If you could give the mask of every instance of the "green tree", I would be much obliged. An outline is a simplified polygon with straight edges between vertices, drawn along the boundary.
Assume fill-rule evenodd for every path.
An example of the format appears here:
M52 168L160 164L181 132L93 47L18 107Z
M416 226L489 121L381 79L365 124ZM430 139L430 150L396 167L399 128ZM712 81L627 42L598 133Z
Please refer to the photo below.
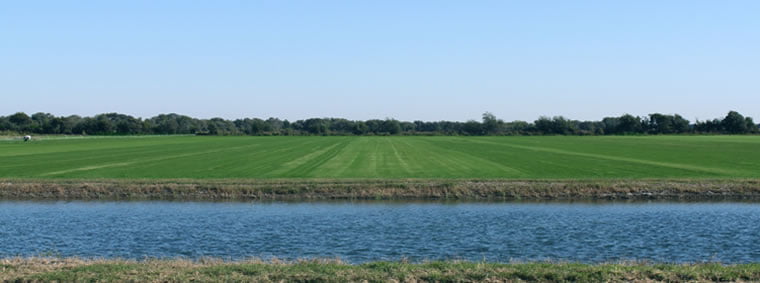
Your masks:
M389 118L382 122L382 130L380 131L387 133L391 135L396 135L400 133L402 129L400 124L399 121L394 119Z
M619 122L618 126L617 133L628 134L642 133L643 131L642 125L641 118L633 116L629 114L625 114L619 118Z
M352 131L354 135L362 135L366 134L369 130L369 128L366 123L362 121L359 121L354 124L354 127Z
M747 132L747 124L745 119L742 115L735 111L730 111L724 119L722 120L721 125L726 132L733 134L739 134Z
M31 127L32 123L32 119L26 114L22 112L18 112L8 117L8 119L12 125L11 124L12 130L23 132L29 131Z
M760 132L760 130L751 117L745 117L746 125L748 134L749 133L756 133Z
M483 132L487 135L492 135L499 134L503 128L504 122L498 119L492 113L486 112L482 114L482 124Z
M469 120L462 125L462 132L466 135L483 135L483 126L481 123L474 120Z
M59 133L56 127L57 126L54 122L56 117L51 114L39 112L34 114L31 116L32 122L31 130L36 133L55 134Z
M326 135L328 132L329 127L324 119L316 118L311 118L313 119L308 119L304 121L304 127L307 132L311 134Z
M677 114L676 113L673 117L673 124L674 132L677 133L687 133L691 131L690 126L690 122L681 116Z

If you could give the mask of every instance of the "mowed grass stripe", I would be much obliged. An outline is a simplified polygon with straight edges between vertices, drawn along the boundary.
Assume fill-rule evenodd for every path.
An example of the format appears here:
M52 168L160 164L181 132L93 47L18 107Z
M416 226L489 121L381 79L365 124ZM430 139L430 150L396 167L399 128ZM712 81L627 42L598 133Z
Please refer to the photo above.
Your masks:
M166 147L170 145L176 145L202 143L203 141L199 139L192 139L187 136L151 136L147 137L93 137L62 139L57 138L47 139L37 139L30 143L25 143L21 141L4 142L0 144L0 157L31 156L41 154L41 155L53 153L78 152L85 152L95 150L113 150L126 147L155 146Z
M343 177L360 178L370 176L387 176L391 178L423 177L430 178L464 177L482 170L489 172L491 176L516 176L519 172L511 168L469 155L434 146L421 139L411 139L407 137L357 137L337 155L310 174L311 177Z
M685 177L717 177L726 175L713 172L708 172L691 170L680 167L663 168L659 166L655 168L651 167L652 164L633 163L628 160L612 158L599 158L605 156L595 155L573 154L566 152L547 150L538 150L537 146L522 146L518 144L537 144L541 145L548 141L557 140L563 140L570 145L584 144L596 137L574 140L575 137L505 137L486 138L480 137L430 137L434 144L451 149L469 153L498 163L501 162L528 174L527 178L580 178L602 178L612 176L619 176L623 178ZM641 151L625 147L620 150L626 150ZM596 145L592 145L587 148L592 151Z
M207 146L199 143L195 147L191 147L186 144L179 146L173 143L163 144L142 144L138 143L133 145L127 144L120 144L120 147L105 149L99 147L95 150L88 150L84 149L76 150L68 150L60 152L51 152L43 155L33 154L29 154L7 157L2 158L5 164L17 164L21 163L25 165L22 169L17 166L9 166L9 168L3 168L3 170L22 175L42 175L53 172L73 170L79 168L95 167L112 164L130 163L130 161L143 156L163 156L180 153L193 152L195 148L202 148ZM48 145L52 147L58 146L55 144ZM53 170L47 170L51 168L58 168Z
M128 162L114 163L93 166L89 166L58 171L41 174L44 176L61 174L79 171L85 171L116 167L150 163L174 159L178 159L187 157L191 157L201 155L215 154L224 152L235 151L252 147L259 144L251 144L249 145L218 148L210 150L170 155L163 154L158 157L134 159Z
M523 139L510 139L510 143L523 145L547 147L571 151L623 157L641 160L655 161L673 164L685 164L689 165L700 164L704 167L715 168L727 168L749 172L755 171L760 161L755 159L738 157L757 155L760 144L757 136L648 136L644 137L610 136L590 138L586 137L546 137L546 139L539 139L535 137ZM483 140L496 140L487 138Z
M305 160L299 159L295 167L289 163L284 164L284 168L293 168L284 173L279 175L279 177L298 177L309 176L314 170L338 155L349 142L348 140L341 140L320 150L305 156Z
M145 166L142 161L150 160L152 161L193 154L208 148L209 144L200 139L194 139L170 137L156 139L92 139L93 147L83 140L73 141L66 141L80 146L74 150L68 143L61 144L62 141L48 141L29 143L25 145L29 149L41 148L44 153L27 152L4 160L14 164L19 163L25 164L24 168L14 166L2 172L9 171L13 169L23 169L16 172L7 172L23 176L43 176L65 174L69 176L76 175L78 171L85 171L96 170L104 168L126 166L131 165L135 167ZM105 140L112 144L106 149L99 145ZM50 152L50 149L61 149L57 152Z
M110 168L77 177L91 177L99 175L112 175L116 174L144 176L150 178L225 178L231 175L241 178L260 177L279 168L290 168L282 164L309 153L313 148L308 145L319 144L319 140L286 140L266 138L255 141L244 137L208 137L210 140L206 147L214 148L206 154L192 154L171 160L166 160L143 162L138 166L131 168Z
M390 138L386 138L385 140L391 148L393 152L394 160L399 166L400 171L403 171L403 173L407 174L411 173L410 167L408 162L405 160L404 156L410 156L409 152L400 153L398 148L396 145L396 141L392 141Z
M235 159L237 162L230 164L223 170L229 174L247 177L268 177L278 176L282 173L292 169L293 161L297 160L317 149L329 145L332 141L312 139L307 139L279 140L276 138L266 145L251 151L242 153Z
M748 173L735 170L698 166L686 164L674 163L648 160L624 157L620 156L608 155L571 151L547 147L532 146L520 145L508 143L501 143L479 140L474 140L474 142L483 143L491 143L521 149L554 153L602 159L617 161L636 163L647 165L680 169L712 174L719 174L729 176L744 173Z
M346 170L352 167L356 167L360 161L360 157L365 157L360 151L366 141L362 139L354 139L347 142L345 146L342 148L341 153L324 162L319 167L312 170L311 174L326 177L332 178L345 175ZM366 164L362 159L361 164Z
M126 144L119 148L108 149L68 151L49 154L48 158L40 159L29 156L20 157L20 160L31 160L34 168L57 167L62 167L65 169L54 171L38 173L43 176L71 173L75 174L79 171L88 171L114 167L132 166L137 167L145 166L148 162L154 162L196 155L206 154L210 154L224 150L235 149L230 147L214 148L208 150L210 144L203 142L197 142L195 143L182 143L152 144L146 145L139 143L134 143L134 145ZM48 166L42 166L46 161ZM78 167L74 165L83 165Z
M6 142L0 144L0 178L199 178L395 178L488 178L521 179L660 178L760 178L760 137L750 136L691 137L687 136L621 137L380 137L217 137L171 136L163 137L38 140L30 143Z
M437 157L443 157L446 161L447 167L452 170L448 174L457 175L463 174L459 177L465 177L477 173L485 174L490 177L514 178L527 177L528 175L517 169L509 166L511 160L500 160L500 162L495 162L472 152L465 151L460 147L453 147L446 146L436 140L426 139L424 144L417 145L416 148L421 148L435 158L430 159L428 163L434 163L440 159Z

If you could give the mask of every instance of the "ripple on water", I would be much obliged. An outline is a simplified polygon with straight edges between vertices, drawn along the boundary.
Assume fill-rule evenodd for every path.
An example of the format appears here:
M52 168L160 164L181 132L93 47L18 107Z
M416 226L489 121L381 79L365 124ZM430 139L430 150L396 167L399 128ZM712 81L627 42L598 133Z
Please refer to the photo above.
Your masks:
M338 257L349 262L408 259L414 260L458 259L500 261L521 260L560 260L590 262L626 260L644 260L674 262L720 261L725 263L760 262L760 204L754 203L406 203L215 203L193 202L36 202L2 201L0 205L0 257L50 255L89 257L143 258L148 257L181 257L196 258L206 256L235 259L253 257L290 259Z

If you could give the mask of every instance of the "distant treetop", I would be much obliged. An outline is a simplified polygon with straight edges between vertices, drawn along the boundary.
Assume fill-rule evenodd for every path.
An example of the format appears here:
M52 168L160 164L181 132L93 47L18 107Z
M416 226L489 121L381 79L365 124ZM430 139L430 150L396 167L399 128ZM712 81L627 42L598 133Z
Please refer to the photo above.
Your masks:
M275 118L262 119L252 118L229 120L219 118L199 119L173 113L159 115L148 119L136 118L125 114L111 113L100 114L92 117L68 116L55 116L48 113L36 113L30 116L21 112L6 116L0 116L0 133L91 135L138 135L159 134L163 135L180 134L213 135L473 135L618 135L641 134L758 134L760 130L751 117L746 117L735 111L730 111L724 118L691 123L678 114L670 115L655 113L642 117L626 114L619 117L606 117L599 121L581 121L568 119L562 116L548 117L543 116L532 122L518 121L506 122L487 112L482 115L482 121L471 120L466 122L448 121L400 121L390 118L383 120L375 119L363 121L338 118L314 118L292 122Z

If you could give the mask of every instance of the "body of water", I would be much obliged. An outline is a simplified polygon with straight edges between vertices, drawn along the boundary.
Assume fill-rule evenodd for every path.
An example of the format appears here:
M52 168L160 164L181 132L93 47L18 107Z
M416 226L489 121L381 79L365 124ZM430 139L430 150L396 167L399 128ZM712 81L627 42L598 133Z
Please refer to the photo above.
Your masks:
M307 258L338 258L353 263L371 261L408 259L412 261L448 259L484 260L501 262L547 260L602 262L625 260L646 260L660 262L691 262L714 261L737 263L760 261L760 203L424 203L384 202L293 203L133 202L44 202L0 201L0 257L41 255L115 258L176 257L196 258L208 256L229 259L242 259L251 257L288 259Z

